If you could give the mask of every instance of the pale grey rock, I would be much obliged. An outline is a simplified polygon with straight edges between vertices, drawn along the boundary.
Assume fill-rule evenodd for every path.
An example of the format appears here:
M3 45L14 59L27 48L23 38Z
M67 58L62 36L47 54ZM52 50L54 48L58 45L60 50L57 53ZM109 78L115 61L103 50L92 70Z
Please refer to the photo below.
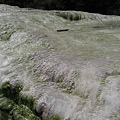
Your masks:
M90 13L82 12L71 11L67 12L35 10L19 9L21 8L5 5L0 5L0 84L8 80L14 87L18 83L23 83L23 89L20 93L27 96L32 96L35 98L36 103L34 106L37 112L40 113L45 120L49 119L51 115L56 114L60 116L64 120L120 120L120 32L119 34L120 26L120 16L110 16ZM62 29L69 29L69 31L59 32L56 31Z

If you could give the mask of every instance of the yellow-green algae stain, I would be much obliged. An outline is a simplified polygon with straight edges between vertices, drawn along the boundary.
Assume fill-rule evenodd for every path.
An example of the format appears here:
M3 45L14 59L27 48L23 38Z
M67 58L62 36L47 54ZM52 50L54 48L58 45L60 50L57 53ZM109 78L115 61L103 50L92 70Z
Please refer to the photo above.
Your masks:
M20 99L19 101L20 98L19 97L20 89L21 91L22 87L18 85L18 86L14 88L9 82L7 82L3 83L0 87L0 120L40 120L40 119L36 114L35 116L35 111L30 108L26 105L25 104L25 103L29 103L32 104L32 102L29 102L29 100L23 103ZM28 105L31 106L33 105ZM24 99L23 101L25 101Z

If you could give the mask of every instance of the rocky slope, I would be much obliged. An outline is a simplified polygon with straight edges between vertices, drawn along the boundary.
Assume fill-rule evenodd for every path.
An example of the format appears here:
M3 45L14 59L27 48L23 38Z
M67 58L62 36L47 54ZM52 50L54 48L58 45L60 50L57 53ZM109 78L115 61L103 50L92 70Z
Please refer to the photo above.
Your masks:
M120 32L119 34L120 26L120 16L109 16L82 12L68 11L48 11L29 9L23 9L6 5L0 5L0 119L3 120L53 120L120 120Z

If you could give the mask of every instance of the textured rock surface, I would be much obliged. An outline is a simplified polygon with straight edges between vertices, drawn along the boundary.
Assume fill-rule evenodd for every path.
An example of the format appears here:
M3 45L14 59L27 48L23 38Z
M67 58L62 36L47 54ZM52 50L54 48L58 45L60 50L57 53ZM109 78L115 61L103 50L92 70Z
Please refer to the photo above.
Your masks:
M33 120L33 116L37 120L40 116L44 120L57 120L61 119L66 120L120 120L120 32L119 34L120 26L120 17L116 16L108 16L97 14L93 14L82 12L69 11L69 12L50 11L34 10L22 9L15 7L4 5L0 5L0 86L1 84L0 92L1 96L0 97L0 112L5 115L5 111L7 110L6 116L12 120L11 116L17 120L16 116L21 115L20 119L26 119ZM28 111L31 116L23 114L20 108ZM63 30L65 29L70 29L66 31L57 32L57 30ZM15 104L13 108L9 107L13 104Z

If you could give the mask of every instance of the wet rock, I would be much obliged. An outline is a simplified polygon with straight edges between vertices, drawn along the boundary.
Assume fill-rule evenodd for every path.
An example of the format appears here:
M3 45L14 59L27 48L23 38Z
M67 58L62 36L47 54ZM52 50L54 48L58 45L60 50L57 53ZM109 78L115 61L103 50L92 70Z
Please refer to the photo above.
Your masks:
M37 119L50 120L114 120L119 120L120 118L120 54L120 32L119 34L120 26L120 16L111 16L75 11L47 11L21 8L5 5L0 5L0 96L0 107L1 119L5 118L12 119L12 117L16 120L20 119L39 120ZM56 32L56 30L67 30L67 32Z

